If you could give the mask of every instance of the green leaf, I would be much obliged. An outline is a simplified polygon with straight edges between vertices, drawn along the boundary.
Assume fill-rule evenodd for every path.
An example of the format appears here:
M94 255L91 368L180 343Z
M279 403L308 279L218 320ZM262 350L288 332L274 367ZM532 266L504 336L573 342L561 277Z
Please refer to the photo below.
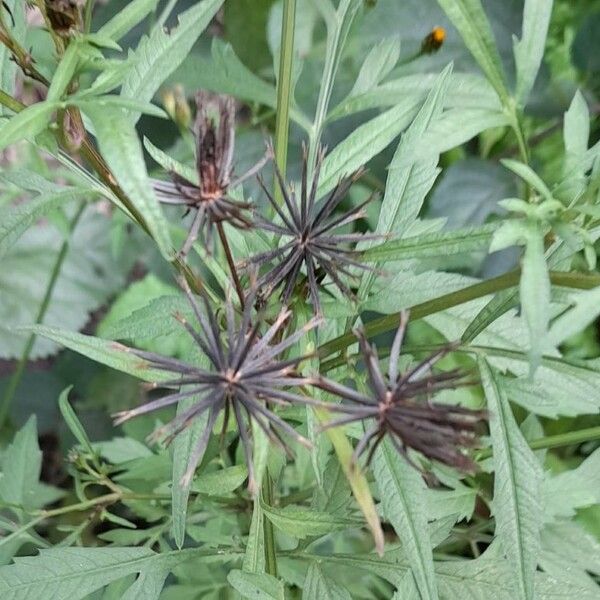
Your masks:
M73 386L69 386L61 392L58 402L60 411L66 424L71 432L79 443L90 455L95 456L96 453L84 428L70 404L69 405L68 396Z
M389 440L383 440L374 456L374 475L378 485L385 515L391 523L402 542L419 591L423 600L436 600L438 596L434 572L433 557L430 540L427 531L427 518L425 511L424 485L420 474L400 456Z
M573 303L573 307L555 320L552 324L548 338L549 342L553 347L557 347L570 337L584 330L589 324L593 322L600 313L600 287L571 296Z
M47 215L53 210L76 200L91 199L97 195L96 191L87 189L65 188L66 189L41 194L28 201L17 204L4 206L0 210L0 258L6 255L25 231L39 219Z
M129 348L117 342L69 331L42 325L36 325L24 328L54 341L97 362L147 381L156 381L167 380L169 377L168 373L153 368L149 362L134 355Z
M407 127L414 117L420 102L411 97L403 100L393 108L383 113L357 128L333 149L326 157L323 162L319 183L318 192L319 198L332 190L341 177L351 174L386 147Z
M362 253L362 260L366 262L372 261L382 263L414 259L437 258L466 253L481 251L488 248L494 232L498 226L494 222L480 227L471 227L455 231L420 235L399 240L393 240L371 248Z
M545 259L544 238L541 228L536 224L528 228L527 242L522 262L522 270L520 282L520 297L522 308L522 313L529 330L531 365L532 372L536 369L547 346L547 333L550 314L551 287L547 264Z
M15 564L0 568L0 592L5 600L25 600L37 597L51 598L55 600L79 600L113 581L132 574L160 571L164 572L187 560L228 560L229 556L222 551L188 550L157 554L148 548L57 548L41 551L39 556L16 558Z
M80 329L89 321L89 314L100 306L122 286L135 256L124 256L117 260L110 254L109 229L108 220L91 207L85 211L69 241L69 248L53 290L51 301L43 322L74 331ZM46 291L51 274L64 240L63 235L53 224L42 222L28 229L12 248L1 258L0 284L0 356L7 358L20 358L27 338L24 334L15 335L14 327L34 323ZM44 339L37 338L30 359L49 356L57 351L57 345ZM71 206L65 206L67 214L71 214Z
M576 468L554 475L547 474L543 482L543 496L545 519L548 523L554 521L558 518L568 518L576 516L576 510L600 503L600 447L591 454Z
M465 44L483 71L487 78L496 91L503 105L508 103L509 95L506 85L505 78L500 58L491 28L481 4L480 0L438 0L438 2L460 34Z
M141 101L134 98L130 98L113 95L98 95L90 99L81 100L73 97L67 99L66 102L70 105L78 106L82 110L88 113L95 110L104 110L108 111L121 108L130 111L135 111L162 119L169 118L163 109L149 102Z
M143 155L143 151L133 124L124 110L118 109L107 111L91 105L83 109L93 122L101 152L117 181L130 200L143 217L163 256L169 260L173 257L167 222L164 217L158 201L155 196L147 173Z
M222 5L223 0L205 0L179 14L179 25L167 34L160 24L156 25L149 37L144 37L134 52L137 59L135 68L124 82L120 95L144 102L150 101L160 86L175 70L187 56L198 38ZM134 125L140 116L136 113L129 118Z
M125 592L120 598L120 600L158 600L163 589L165 581L168 575L168 570L163 570L159 569L155 571L145 571L139 574L136 580Z
M402 137L389 166L385 192L375 233L386 235L391 233L402 239L419 214L426 195L431 188L440 171L437 167L438 157L436 153L415 162L414 155L415 147L424 133L442 113L448 81L452 68L450 64L438 77L412 124ZM375 280L375 273L368 273L363 276L359 291L359 297L364 298Z
M54 74L47 94L46 101L51 102L60 100L67 89L77 69L80 53L80 47L81 43L74 39L69 45L64 53Z
M196 169L183 164L169 156L153 144L148 138L144 137L143 143L145 148L153 159L167 172L173 172L193 183L197 185L199 184L199 180L198 173Z
M510 159L502 159L501 162L504 166L512 171L535 189L547 200L554 200L552 193L539 176L527 165L518 161Z
M265 570L264 533L264 514L262 510L260 501L258 496L254 499L252 516L250 528L246 545L246 549L243 561L243 568L245 572L263 573Z
M36 417L31 416L23 428L18 431L2 456L2 475L0 479L0 499L5 503L16 505L26 509L37 506L35 495L38 490L38 481L41 473L42 455L38 443Z
M351 596L348 590L330 579L326 576L318 562L312 562L308 570L305 581L302 594L302 600L351 600Z
M435 73L418 73L404 76L381 84L369 91L364 92L355 96L348 96L328 114L328 121L332 121L354 113L374 108L391 107L396 105L399 97L413 96L416 100L425 98L435 84L438 77ZM450 76L445 101L445 108L475 109L499 112L502 108L497 95L486 79L478 74L470 73L454 73Z
M534 600L534 576L537 566L540 544L540 534L542 519L542 507L540 503L542 475L539 463L523 437L515 421L502 386L497 380L487 361L479 357L478 364L490 416L490 425L494 458L495 483L494 488L493 510L496 523L496 535L511 566L511 577L516 596L520 600Z
M249 573L236 569L229 572L226 579L229 583L243 598L259 600L284 600L284 585L281 581L271 575L264 573Z
M588 144L590 129L590 116L586 101L579 90L575 94L571 103L564 117L563 134L564 138L565 154L562 172L563 178L555 192L557 197L570 203L584 192L586 184L585 169L583 164Z
M149 14L155 10L159 0L132 0L118 11L98 30L97 34L118 41L123 37Z
M45 130L50 123L50 117L60 106L59 102L44 101L33 104L10 118L0 129L0 152L10 145L21 140L33 138Z
M525 0L523 16L522 36L520 40L514 42L514 52L517 78L516 85L516 101L521 105L525 105L535 81L543 56L553 4L553 0Z
M237 465L208 473L201 473L194 481L192 485L192 490L199 493L209 495L225 495L232 492L243 484L248 475L247 469L245 465Z
M400 38L396 36L392 36L382 40L370 50L363 63L349 96L358 95L368 91L374 87L389 74L398 61L400 54Z
M177 436L173 442L173 455L171 489L172 504L171 509L173 537L178 548L183 546L185 538L188 504L192 481L184 481L184 477L191 466L190 459L207 424L208 418L208 411L195 418L192 423ZM178 402L176 415L181 414L193 406L198 400L198 396L193 396ZM203 354L198 359L198 366L206 369L209 365L208 358ZM199 457L198 465L203 457Z
M323 512L315 511L296 506L289 505L281 509L268 506L262 502L261 506L264 513L275 526L285 532L299 539L303 539L313 536L320 536L354 527L360 527L363 523L359 520L346 517L336 516Z

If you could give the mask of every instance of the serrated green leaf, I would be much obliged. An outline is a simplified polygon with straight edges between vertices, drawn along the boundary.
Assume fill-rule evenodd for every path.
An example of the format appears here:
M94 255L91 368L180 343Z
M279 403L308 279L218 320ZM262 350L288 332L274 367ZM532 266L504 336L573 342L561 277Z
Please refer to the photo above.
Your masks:
M576 510L596 504L600 504L600 449L596 449L576 468L554 475L549 474L545 477L542 490L543 494L545 521L551 522L559 518L566 518L575 516Z
M161 85L175 70L189 53L198 38L222 5L223 0L205 0L179 14L179 25L167 34L160 24L156 25L149 37L144 37L134 52L137 59L134 68L124 83L121 92L121 96L132 98L143 102L149 102ZM130 122L135 124L139 118L139 114L130 115Z
M10 145L24 139L31 139L45 130L50 123L50 117L60 106L59 102L44 101L33 104L10 118L0 129L0 152Z
M534 576L537 566L540 544L540 533L542 521L542 507L540 503L542 475L540 465L522 435L515 421L503 389L486 360L479 357L478 364L490 416L490 425L494 458L495 484L493 507L496 524L496 535L511 566L511 577L516 595L521 600L532 600L536 597L534 593Z
M353 87L349 96L353 96L365 93L377 85L380 81L384 79L397 63L400 55L400 38L396 36L392 36L382 40L369 51L362 65Z
M532 372L536 369L547 346L547 333L550 314L551 287L547 264L545 259L544 238L540 225L529 224L527 242L522 262L522 269L520 283L520 298L522 309L522 313L529 331L531 366Z
M111 582L131 574L158 571L164 572L187 560L228 560L229 556L225 552L213 551L187 550L157 554L148 548L58 548L47 550L42 550L39 556L16 558L15 564L0 568L0 591L4 600L25 600L35 597L44 597L56 600L80 600Z
M183 164L169 156L153 144L148 138L144 137L143 143L145 148L153 159L168 173L173 172L193 183L197 185L199 184L199 177L196 169Z
M516 85L516 100L520 105L525 105L535 81L543 56L553 4L553 0L525 0L524 6L522 32L521 39L514 42L514 52L517 78Z
M418 110L419 101L412 98L404 99L393 108L381 114L357 128L333 149L326 157L323 162L319 183L318 192L319 197L324 195L336 185L341 177L349 175L363 165L392 142L411 122Z
M248 475L247 469L245 465L237 465L208 473L201 473L194 481L192 485L192 490L196 492L208 495L224 495L230 493L242 485Z
M22 329L25 329L52 340L61 345L90 358L95 361L147 381L159 381L169 379L168 373L155 369L145 360L134 355L129 348L117 342L69 331L42 325L35 325Z
M121 9L98 30L97 34L118 41L149 14L155 10L159 0L132 0Z
M171 261L173 252L171 245L168 226L150 182L143 156L143 151L133 124L123 109L117 109L106 111L93 105L86 105L84 110L93 123L101 152L115 178L129 199L142 215L163 256Z
M360 520L346 517L336 516L327 513L310 510L297 506L289 505L283 508L275 508L262 503L261 506L264 513L267 517L276 527L289 534L300 539L304 539L311 536L319 536L353 527L359 527L363 524Z
M378 485L385 514L402 542L419 591L423 600L437 600L438 596L434 572L433 557L430 540L426 534L427 528L427 517L424 510L425 500L423 491L424 485L420 474L402 458L389 440L384 440L379 446L374 457L374 475Z
M284 583L271 575L264 573L248 573L237 569L229 572L227 579L229 583L243 598L261 600L284 600Z
M6 255L23 233L39 219L45 216L57 207L61 207L76 200L91 199L97 195L97 191L75 188L65 188L64 190L43 193L25 202L15 205L9 205L0 209L0 258Z
M163 589L165 581L168 575L168 570L163 570L159 569L155 571L145 571L139 574L138 578L125 592L120 598L120 600L158 600Z
M391 233L402 239L410 225L416 220L426 195L431 188L440 171L437 167L438 157L435 153L420 160L414 161L414 150L420 138L428 128L442 113L448 81L452 68L450 64L438 77L436 81L410 127L403 136L389 166L385 192L375 233L386 235ZM376 278L374 271L363 275L359 291L359 297L364 299ZM374 246L372 242L366 246Z
M247 572L259 573L263 573L265 569L264 534L264 516L259 498L254 498L252 516L243 563L243 570Z
M2 456L2 475L0 479L0 501L26 509L38 505L35 496L41 471L42 455L38 444L37 433L37 424L35 416L31 416L23 428L18 431Z
M494 88L503 104L507 104L509 97L501 61L490 25L481 4L480 0L438 0L438 2L450 20L459 32L465 44L483 71L490 83Z
M371 248L363 252L362 259L366 262L372 261L381 263L413 259L434 258L486 250L498 225L491 223L478 227L472 227L461 230L420 235L399 240L392 240Z
M571 296L573 303L573 307L559 317L553 322L549 332L548 338L549 342L553 347L557 347L568 338L584 330L588 325L594 321L600 312L600 287L587 291Z
M302 594L302 600L351 600L351 596L348 590L327 577L320 566L318 562L312 562L307 573Z

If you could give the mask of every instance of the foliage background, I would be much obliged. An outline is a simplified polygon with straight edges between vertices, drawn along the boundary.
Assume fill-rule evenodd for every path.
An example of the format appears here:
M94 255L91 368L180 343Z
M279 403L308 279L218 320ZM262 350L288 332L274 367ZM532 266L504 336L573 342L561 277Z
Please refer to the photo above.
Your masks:
M506 111L519 87L512 36L523 37L523 1L483 1L500 62L486 62L485 23L470 20L481 5L477 0L339 2L357 9L339 63L322 137L333 157L323 179L331 185L341 175L367 162L369 173L352 190L349 202L359 202L375 189L382 193L362 226L380 231L387 226L402 240L416 239L413 249L391 244L379 258L390 272L356 308L331 299L324 312L336 324L360 310L364 323L391 314L378 344L389 345L397 312L508 274L522 263L520 309L484 323L476 360L456 352L445 365L478 366L483 386L461 393L460 401L476 408L486 402L492 418L489 440L479 459L483 471L467 481L441 469L442 490L431 490L402 463L376 464L369 484L384 522L386 553L380 558L336 456L324 441L314 458L299 449L292 463L271 451L268 464L279 483L273 506L247 499L240 456L222 457L215 436L195 484L186 522L177 524L177 498L171 494L171 453L143 441L157 423L151 416L114 429L109 414L143 401L139 379L83 356L64 331L91 334L171 355L188 356L189 342L154 315L181 304L169 264L157 246L69 163L48 156L50 111L39 115L19 135L36 141L13 144L6 131L12 111L2 106L0 200L0 397L4 397L30 332L17 329L34 324L63 241L70 241L43 323L63 332L37 336L2 430L0 550L0 590L15 600L40 590L54 598L226 598L238 595L256 598L459 598L468 593L473 598L598 598L600 564L600 453L597 449L600 367L597 289L574 296L565 278L551 288L547 270L594 276L599 194L600 1L528 1L534 29L541 29L539 15L552 6L540 69L523 111ZM265 137L275 133L276 84L283 3L269 0L226 0L203 32L188 32L180 49L164 59L176 68L165 78L134 99L169 108L202 88L233 95L239 101L235 161L239 174L263 156ZM293 107L288 149L288 178L299 178L301 150L322 92L328 28L312 0L297 0ZM428 311L411 325L408 344L422 346L460 338L492 296L479 295ZM193 162L184 113L171 111L170 120L144 113L136 124L137 134L185 164ZM39 26L23 27L24 4L8 1L17 24L14 34L36 59L36 67L54 81L59 72L51 37ZM101 49L106 58L123 61L148 43L148 57L159 49L146 39L167 3L148 2L147 16L117 39L121 49ZM44 99L44 87L25 82L2 48L0 86L28 105ZM558 215L523 214L523 207L499 202L507 198L548 198L536 179L506 158L528 163L562 205ZM116 108L90 98L84 115L106 154L101 128L114 133L121 121L109 121ZM277 578L264 564L264 512L277 529ZM120 14L121 0L96 5L91 30L96 31ZM439 52L418 56L422 41L435 25L448 34ZM165 210L173 240L182 240L185 224L176 212ZM16 235L15 207L40 205ZM553 260L530 240L551 242L567 240ZM177 14L200 6L194 1L180 0L165 24L174 29ZM87 498L119 492L118 501L81 506L84 490ZM68 225L81 198L90 200L71 236ZM238 256L262 242L232 237ZM565 361L541 342L549 326ZM377 69L360 70L365 60L381 61L381 81L368 79ZM197 269L218 278L219 267L194 257ZM305 414L287 415L302 431L314 425ZM244 185L244 195L263 203L256 183ZM147 150L144 155L150 174L163 172ZM83 73L80 89L89 88L96 74ZM468 24L448 18L459 6ZM432 104L434 117L426 121L423 102ZM322 343L341 334L333 324ZM535 380L528 379L530 364L537 365ZM56 197L58 183L70 186ZM402 176L411 174L404 194Z

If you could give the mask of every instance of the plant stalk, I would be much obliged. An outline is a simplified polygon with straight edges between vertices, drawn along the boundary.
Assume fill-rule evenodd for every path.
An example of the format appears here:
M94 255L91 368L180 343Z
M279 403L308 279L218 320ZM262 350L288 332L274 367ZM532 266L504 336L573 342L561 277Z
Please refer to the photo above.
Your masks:
M226 257L227 261L232 277L239 300L241 309L244 310L245 298L243 290L237 271L231 251L223 226L222 222L217 222L217 229Z
M263 517L264 550L265 556L265 571L269 574L277 578L277 566L276 549L274 535L274 528L272 523L265 514ZM265 503L270 506L273 506L273 482L267 468L265 471L263 478L262 490L261 492Z
M289 131L290 113L290 108L292 100L292 78L294 51L294 32L296 9L296 0L284 0L280 49L279 70L277 84L277 101L275 143L275 161L285 181L286 175ZM276 201L281 205L283 201L283 195L275 180L274 188Z
M77 225L86 206L83 202L70 222L68 238L64 240L57 257L41 304L36 317L35 324L41 324L46 314L58 277L60 273L69 248L70 239ZM24 349L15 371L11 377L0 404L0 430L2 429L8 417L11 405L24 373L37 335L32 333L28 338Z
M549 449L572 445L577 445L591 441L600 440L600 426L589 428L540 438L527 442L532 450ZM492 447L484 449L477 454L477 459L482 460L491 457L493 453Z
M517 286L520 280L521 270L515 269L502 275L461 289L413 306L408 309L413 319L420 319L441 311L499 291ZM549 275L552 285L585 290L600 286L600 275L550 271ZM365 332L368 337L373 337L382 333L396 329L400 318L400 312L378 318L365 324ZM318 354L321 360L343 350L357 341L353 333L346 333L318 347Z

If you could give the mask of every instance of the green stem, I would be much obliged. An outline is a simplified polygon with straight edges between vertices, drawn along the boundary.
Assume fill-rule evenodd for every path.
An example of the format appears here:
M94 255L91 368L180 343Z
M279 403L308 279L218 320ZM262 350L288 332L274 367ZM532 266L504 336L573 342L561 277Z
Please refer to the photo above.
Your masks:
M84 32L89 33L91 29L91 24L94 4L95 0L86 0L84 11Z
M35 324L41 324L47 311L54 289L57 280L69 247L70 238L84 210L86 205L82 204L75 215L70 222L69 233L69 237L63 242L55 262L46 290L44 297L40 306L36 317ZM0 406L0 430L1 430L9 414L10 408L28 362L36 338L35 334L31 334L28 339L16 369L11 378L2 399Z
M284 0L278 79L277 83L277 101L275 143L275 161L285 181L286 174L290 113L290 107L292 100L292 78L294 51L294 31L296 8L296 0ZM283 197L279 186L274 184L275 198L280 205L283 201Z
M274 534L274 528L272 523L265 514L263 517L264 550L265 556L265 571L269 574L277 578L277 565L276 550ZM267 468L263 477L262 494L264 502L269 506L273 506L273 483Z
M1 104L13 112L18 113L26 107L22 103L17 100L2 90L0 90L0 104Z
M578 445L583 443L600 439L600 426L594 427L540 438L527 442L532 450L548 449L572 445ZM478 461L491 457L493 453L492 447L481 450L477 456Z
M420 319L441 311L502 290L514 287L518 284L521 272L519 268L499 276L413 306L409 308L412 319ZM553 285L577 289L591 289L600 285L600 275L560 272L550 271L550 280ZM364 326L365 332L368 337L373 337L382 333L396 329L400 318L400 312L372 320ZM357 342L355 336L351 333L346 333L318 347L318 353L321 360Z

